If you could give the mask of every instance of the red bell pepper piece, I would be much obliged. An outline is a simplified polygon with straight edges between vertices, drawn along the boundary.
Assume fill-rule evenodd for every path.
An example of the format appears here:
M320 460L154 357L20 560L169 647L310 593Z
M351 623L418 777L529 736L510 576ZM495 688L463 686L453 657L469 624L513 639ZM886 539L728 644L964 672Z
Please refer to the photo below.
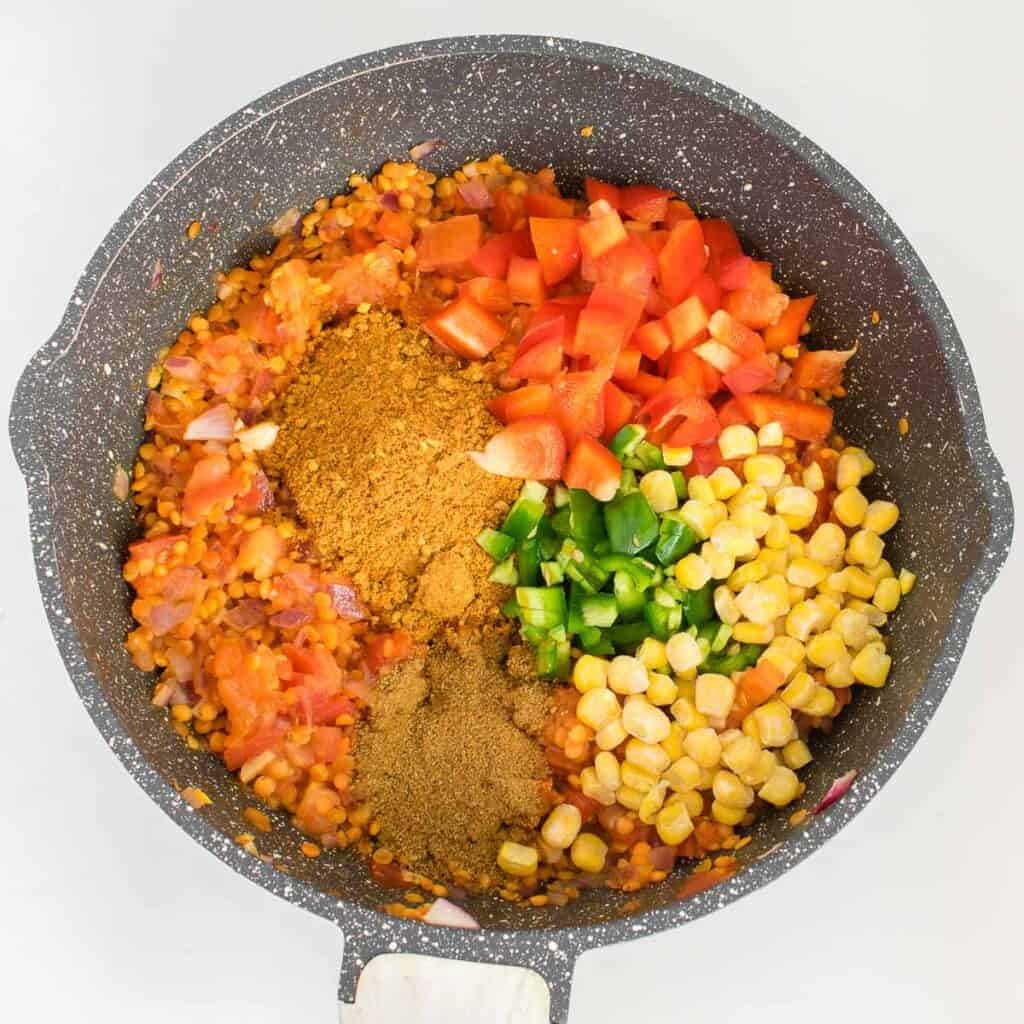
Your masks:
M613 379L620 380L626 380L635 377L640 370L642 355L640 351L632 348L628 348L620 351L617 356L612 374Z
M621 191L618 187L588 176L584 180L584 188L588 203L592 203L603 200L616 210L621 209Z
M462 295L424 323L424 329L439 344L458 355L471 359L481 359L491 352L504 339L506 332L505 325L476 301L467 295Z
M694 219L696 215L688 203L682 200L673 199L668 201L666 214L664 219L667 226L670 230L677 223L682 220Z
M630 339L629 345L650 359L657 360L671 347L672 339L664 320L653 320L637 329Z
M530 217L530 234L535 252L543 270L544 282L550 286L558 283L571 275L579 265L581 254L581 225L573 218Z
M815 390L831 389L841 385L843 372L846 362L856 353L856 346L847 351L829 350L806 351L801 353L793 365L792 380L797 387Z
M776 380L776 365L770 360L766 354L761 354L746 360L734 369L723 375L722 382L734 395L751 393L759 390Z
M470 452L470 457L484 470L496 475L519 479L560 480L565 466L566 446L562 431L557 421L548 415L521 419L513 422L488 441L483 452Z
M693 284L691 293L700 299L709 313L721 308L722 304L722 291L710 274L706 272L699 276Z
M409 222L398 211L384 210L380 215L377 224L377 234L384 240L396 247L404 250L412 243L413 229Z
M708 272L716 280L724 268L734 260L743 255L741 245L734 229L727 221L716 218L709 218L701 221L704 239L709 249Z
M815 302L816 296L812 294L801 298L791 298L788 305L776 323L765 328L763 333L766 347L769 351L778 352L785 348L798 343L804 325Z
M608 378L608 373L591 370L585 371L562 372L552 382L552 403L553 415L561 427L570 448L574 447L580 436L600 437L604 430L604 404L602 398L602 389Z
M647 223L653 223L665 220L669 199L674 195L671 191L648 185L632 185L621 188L621 208L630 218Z
M420 271L427 272L440 269L455 269L468 263L480 248L481 224L478 214L468 214L430 223L423 227L417 245L417 266Z
M764 350L763 339L754 331L739 322L723 309L713 313L709 321L708 328L712 339L724 345L743 360L763 354Z
M665 384L664 378L640 370L635 377L618 382L620 387L627 392L647 398L657 393Z
M609 380L604 385L602 390L604 419L604 429L602 435L603 439L610 440L624 426L633 420L635 405L633 399Z
M696 220L684 220L676 224L671 231L667 243L659 255L659 278L662 290L670 303L678 304L687 296L694 283L705 268L706 254L700 222Z
M694 346L705 339L711 314L697 295L692 295L666 313L662 321L670 335L673 350L677 351Z
M610 501L618 489L621 478L622 468L617 458L599 441L585 435L580 437L570 454L565 469L564 482L568 488L585 490L599 501Z
M470 261L473 269L483 276L503 279L507 276L509 261L514 256L530 258L535 255L529 232L525 230L505 232L494 236L484 243Z
M527 193L523 198L526 211L530 217L563 218L571 218L575 216L575 206L573 201L554 194L542 192Z
M770 422L778 422L782 425L784 434L798 440L817 442L825 440L832 428L833 410L826 405L761 393L737 396L737 400L753 424L758 428Z
M722 430L714 408L706 399L698 397L688 397L680 400L678 411L683 418L683 423L675 428L666 442L672 447L695 446L715 440Z
M524 352L521 347L508 372L510 377L535 381L549 381L558 374L562 367L563 351L562 340L560 336L550 337L528 346Z
M459 283L459 295L468 295L489 311L496 314L511 312L512 304L507 283L503 280L484 276Z
M528 417L545 416L551 412L551 386L547 384L530 384L488 401L487 408L496 418L506 424Z
M589 219L579 227L579 243L587 259L595 262L625 241L628 237L618 212L607 203L599 201L592 204L589 213Z
M507 278L511 300L515 303L539 306L545 299L546 291L542 266L539 260L514 256L510 258Z

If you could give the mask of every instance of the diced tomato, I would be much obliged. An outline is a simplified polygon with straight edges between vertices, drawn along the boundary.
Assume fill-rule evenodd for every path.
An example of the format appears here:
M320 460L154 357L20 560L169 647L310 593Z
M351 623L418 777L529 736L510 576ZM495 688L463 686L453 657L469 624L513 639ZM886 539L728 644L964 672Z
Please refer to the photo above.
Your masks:
M775 324L766 327L764 331L764 339L767 350L777 352L798 342L804 325L814 304L816 296L812 294L801 298L790 298L789 303Z
M722 456L717 440L693 446L693 459L686 469L687 476L698 475L708 475L723 464Z
M682 220L671 229L667 243L659 255L659 278L662 290L670 303L678 304L687 296L696 279L704 270L707 258L700 222L696 220Z
M754 331L739 322L723 309L712 314L708 326L712 339L725 346L742 359L749 359L764 353L764 345L762 338Z
M722 291L709 273L705 272L698 277L692 287L692 295L699 298L710 313L722 307Z
M494 278L483 276L459 283L459 295L468 295L490 312L497 314L510 312L512 308L512 303L507 282Z
M487 277L503 279L507 276L509 261L513 256L530 257L535 255L530 234L528 230L518 230L505 232L494 236L483 244L471 260L471 266L480 274Z
M704 398L692 397L680 400L679 411L685 421L674 430L668 440L668 444L674 447L693 446L712 441L718 437L721 429L714 407Z
M723 429L728 426L736 424L741 424L745 425L750 422L749 418L736 398L729 398L717 411L718 419Z
M556 336L552 336L529 345L524 352L521 348L509 369L509 377L534 381L549 381L562 369L563 349L561 332Z
M609 440L624 426L632 421L635 407L632 398L610 381L603 386L604 429L602 437Z
M593 203L599 200L603 200L616 210L621 208L621 191L618 187L588 176L584 180L584 187L588 203Z
M666 313L662 320L671 338L673 351L689 348L703 340L707 335L708 324L711 314L699 297L692 295Z
M829 350L803 351L793 365L792 381L797 387L815 390L830 389L841 385L843 372L846 362L856 353L856 346L847 351Z
M524 195L524 203L527 214L531 217L556 218L571 218L575 216L575 205L573 201L550 193L537 192Z
M129 553L132 560L140 561L151 559L155 561L159 559L162 554L169 551L179 540L188 541L188 535L183 533L169 534L153 538L136 541L129 545Z
M637 329L630 339L629 345L648 358L654 360L658 359L671 347L672 339L664 320L653 320Z
M628 216L636 220L649 223L665 220L669 200L673 195L672 191L642 184L623 187L621 191L621 208Z
M232 508L235 513L253 514L271 508L274 504L274 494L268 479L262 470L258 470L253 474L249 488L235 499Z
M510 260L507 279L512 302L538 306L544 301L546 293L543 269L539 260L513 256Z
M636 376L640 369L642 356L641 352L635 349L623 349L618 354L612 374L613 378L619 380L629 379Z
M660 391L666 382L663 378L640 370L636 376L627 380L619 381L620 387L624 390L644 398L648 398Z
M224 761L229 770L236 771L247 761L273 747L282 740L291 727L291 722L284 720L274 720L259 727L248 737L238 742L228 741L223 752Z
M413 236L412 226L399 212L385 209L380 215L377 224L377 233L382 239L403 250L411 244Z
M601 806L597 801L578 790L569 789L564 801L573 805L579 809L583 823L590 823L596 819Z
M579 242L586 257L592 261L596 261L622 243L626 241L628 237L618 212L607 203L597 202L591 205L589 219L579 227Z
M833 411L829 406L775 395L758 393L738 396L738 400L752 423L759 428L769 422L778 422L782 425L784 434L798 440L817 442L825 440L832 427Z
M741 245L734 229L727 221L716 218L708 218L701 222L705 242L709 248L708 273L717 280L722 270L734 260L743 255Z
M602 400L602 387L608 379L608 372L590 371L563 372L552 383L552 406L554 414L564 433L566 441L571 450L581 435L600 437L604 429L604 404Z
M754 262L751 257L742 254L722 265L717 277L718 284L724 290L735 290L745 288L750 284Z
M564 481L569 488L585 490L599 501L611 501L620 485L622 467L617 458L599 441L584 434L579 439L570 454L565 468Z
M182 509L182 521L186 526L195 524L207 516L216 505L225 505L248 488L248 481L241 468L234 468L226 455L214 454L199 460L194 466L184 489Z
M682 220L694 219L695 215L689 204L682 200L674 199L668 202L665 218L664 219L667 226L670 230L677 223Z
M487 403L487 408L498 419L506 424L528 417L549 415L551 408L551 388L549 384L533 384L525 386L493 399Z
M786 678L783 673L777 666L767 659L761 659L756 665L748 669L741 678L739 684L740 690L746 698L749 707L753 708L763 703L775 694Z
M576 270L581 258L582 228L574 218L553 218L530 216L530 233L534 249L543 271L544 282L550 286L567 278Z
M514 421L488 441L483 452L471 452L470 456L481 469L496 475L520 479L561 480L566 458L566 441L558 421L553 416L536 416Z
M324 764L331 764L339 757L343 735L342 730L334 726L323 725L313 728L310 743L315 759Z
M495 230L501 232L509 232L523 228L523 223L525 215L523 197L503 187L496 190L491 194L494 205L490 212L490 221Z
M418 269L423 272L441 269L454 269L467 264L480 248L481 224L479 216L474 213L429 223L422 228L416 247Z
M766 354L760 354L744 361L737 367L725 374L722 379L725 386L734 394L744 394L757 391L774 381L776 377L776 365L770 360Z
M462 295L424 323L424 330L442 346L460 356L471 359L481 359L491 352L505 337L506 331L505 325L474 299L467 295Z
M363 640L366 650L365 662L371 670L376 671L387 664L407 658L412 650L412 637L409 633L402 631L395 631L388 633L371 633L366 635Z

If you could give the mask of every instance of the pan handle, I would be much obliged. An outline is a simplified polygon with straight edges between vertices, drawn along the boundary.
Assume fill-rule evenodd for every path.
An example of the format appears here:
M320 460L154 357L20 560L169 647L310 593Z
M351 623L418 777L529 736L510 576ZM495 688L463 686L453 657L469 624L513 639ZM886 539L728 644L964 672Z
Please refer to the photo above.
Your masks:
M567 1024L573 971L578 950L567 945L555 931L489 932L421 925L410 931L406 927L394 932L377 927L346 935L339 987L340 1016L343 1024L547 1024Z

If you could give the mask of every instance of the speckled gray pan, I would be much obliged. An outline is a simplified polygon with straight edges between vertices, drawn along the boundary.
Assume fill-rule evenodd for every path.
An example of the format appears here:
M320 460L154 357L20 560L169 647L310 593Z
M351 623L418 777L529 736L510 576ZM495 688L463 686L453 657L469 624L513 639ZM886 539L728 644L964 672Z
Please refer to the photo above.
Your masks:
M111 229L74 291L62 323L21 377L11 415L12 437L30 495L32 540L44 605L69 674L97 726L130 773L177 823L217 856L264 887L340 925L346 941L340 996L350 1001L360 967L380 952L401 951L533 967L550 982L553 1019L565 1021L574 959L588 948L674 927L736 900L799 862L852 819L907 756L952 679L980 601L1006 557L1012 531L1011 491L987 441L979 400L965 350L935 285L899 229L849 173L792 128L731 90L685 70L619 49L551 38L475 37L432 41L353 58L304 77L249 105L199 139L150 183ZM350 171L366 172L435 135L448 140L428 161L436 171L497 150L522 167L554 165L564 186L576 187L585 173L617 181L642 180L673 188L704 213L728 217L754 252L771 259L788 292L818 292L815 320L820 342L860 340L848 398L838 405L841 431L867 445L881 467L871 492L898 497L904 517L892 537L893 561L919 572L918 588L901 609L894 630L895 671L883 691L861 691L833 734L818 741L803 806L813 807L835 777L854 767L861 773L846 798L796 829L782 813L759 823L731 881L680 900L678 876L628 899L607 891L589 891L567 909L527 912L487 898L471 905L484 930L472 933L392 919L375 909L389 897L352 855L331 854L311 863L297 854L297 836L284 820L259 844L280 869L244 853L233 841L248 799L215 757L188 752L148 700L150 680L134 669L120 644L129 626L128 593L118 571L132 518L110 493L115 463L130 466L141 435L144 372L190 313L213 300L212 274L271 244L266 225L282 211L340 191ZM186 783L201 786L213 797L212 807L193 812L177 793ZM206 229L192 242L185 226L198 218ZM900 416L909 418L909 436L897 432Z

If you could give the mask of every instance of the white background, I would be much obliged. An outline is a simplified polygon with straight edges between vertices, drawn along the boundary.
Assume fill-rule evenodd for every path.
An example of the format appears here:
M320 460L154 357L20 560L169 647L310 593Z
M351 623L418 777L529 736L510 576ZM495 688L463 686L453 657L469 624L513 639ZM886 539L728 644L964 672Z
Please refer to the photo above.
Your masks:
M509 31L585 37L648 52L729 83L798 127L848 167L895 217L929 266L956 318L977 374L994 447L1013 481L1024 481L1019 382L1024 374L1024 293L1020 276L1022 169L1020 26L998 2L712 3L648 0L636 4L518 0L513 4L281 2L35 2L4 5L0 18L0 194L3 198L0 250L0 397L6 410L19 369L54 327L81 269L113 220L159 169L205 129L272 87L336 59L404 41L461 33ZM880 796L826 849L763 891L682 930L587 954L577 967L571 1019L575 1024L613 1020L794 1024L826 1017L833 1024L899 1020L947 1022L1024 1019L1024 974L1020 966L1024 879L1020 866L1024 636L1018 595L1024 571L1017 557L986 600L955 682L922 741ZM7 445L0 446L0 692L6 728L0 746L0 992L10 1021L327 1023L333 1020L340 941L330 926L247 883L189 840L162 815L108 753L66 679L43 617L31 567L22 484Z

